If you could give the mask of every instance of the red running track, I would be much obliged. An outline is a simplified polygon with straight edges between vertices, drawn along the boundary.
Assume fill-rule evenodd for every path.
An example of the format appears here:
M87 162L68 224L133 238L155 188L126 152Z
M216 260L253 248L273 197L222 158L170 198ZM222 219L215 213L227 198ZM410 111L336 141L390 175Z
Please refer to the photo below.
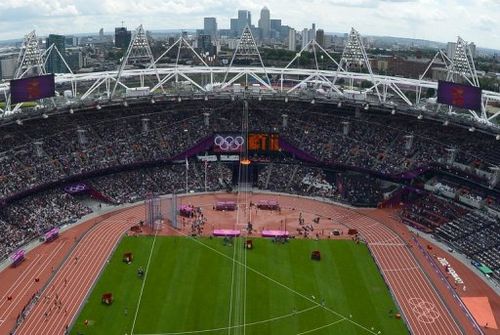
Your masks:
M132 225L144 217L144 210L142 206L129 209L112 216L105 220L89 231L74 249L41 295L39 300L15 333L21 335L64 334L67 326L70 325L83 303L85 298L124 232Z
M419 335L461 335L463 332L402 239L393 231L384 225L373 219L346 208L291 196L280 196L279 201L282 206L331 217L333 222L347 225L358 230L366 241L406 320L412 334ZM122 212L107 219L91 230L78 245L43 293L40 299L16 333L25 335L48 334L64 334L65 327L73 321L96 279L123 233L135 222L144 216L144 208L140 206ZM54 303L56 293L62 302L60 310ZM73 260L77 255L78 261ZM266 197L259 195L261 199Z

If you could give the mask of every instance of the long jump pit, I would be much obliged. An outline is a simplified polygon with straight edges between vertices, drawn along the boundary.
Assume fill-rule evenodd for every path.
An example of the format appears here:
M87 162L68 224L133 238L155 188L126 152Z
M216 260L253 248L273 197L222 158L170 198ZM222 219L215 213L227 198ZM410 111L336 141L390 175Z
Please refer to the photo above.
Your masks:
M453 298L439 293L403 238L382 221L357 210L341 205L298 196L266 193L250 193L243 195L224 193L179 196L177 206L200 208L205 223L201 229L193 227L195 217L178 216L179 228L173 228L165 220L158 234L163 235L189 236L195 235L212 236L215 231L237 231L243 236L259 237L265 232L278 232L277 236L286 234L291 237L301 239L351 239L354 235L367 245L384 279L392 293L412 334L432 335L451 334L472 334L472 327L467 323L464 315L458 315L453 305ZM80 232L77 239L71 239L75 234L72 229L61 234L57 241L71 240L75 245L59 254L52 267L44 268L36 290L16 290L21 285L28 285L32 279L27 273L33 265L41 261L36 256L43 249L37 248L28 253L26 262L20 268L4 270L0 275L4 295L0 307L0 334L6 334L15 329L15 334L64 334L75 320L92 288L121 238L126 234L148 234L146 226L139 230L130 230L145 220L145 207L143 202L132 207L122 209L96 221L77 226ZM218 210L215 205L219 202L236 202L237 210ZM48 301L53 302L55 295L63 307L58 310L47 310ZM263 202L277 203L279 208L260 208L256 205ZM18 292L7 302L7 292Z

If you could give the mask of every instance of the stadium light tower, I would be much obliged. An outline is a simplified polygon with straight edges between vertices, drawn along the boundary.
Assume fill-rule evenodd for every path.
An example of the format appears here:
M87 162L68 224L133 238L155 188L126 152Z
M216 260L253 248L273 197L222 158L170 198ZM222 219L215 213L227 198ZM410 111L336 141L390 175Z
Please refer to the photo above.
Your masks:
M142 64L146 63L150 67L152 67L155 75L160 84L160 77L156 68L155 62L149 43L147 36L141 23L136 29L134 33L133 37L123 58L119 69L117 75L114 86L109 98L112 99L115 93L117 86L119 85L122 74L125 68L129 64ZM141 87L144 87L144 78L142 77L141 83ZM161 86L162 90L164 88Z
M265 67L256 43L249 26L247 24L242 33L225 74L222 87L223 88L227 87L240 78L244 75L246 76L246 83L248 82L247 78L249 74L250 75L261 84L271 90L274 91L274 90L270 85L270 81ZM259 62L263 70L265 76L264 80L259 76L252 72L243 72L239 74L227 81L229 73L233 65L233 63L237 58L250 59L258 59Z
M373 85L369 90L375 89L379 101L383 101L381 95L378 89L378 85L373 74L372 68L362 41L362 38L358 31L353 28L351 28L346 45L344 48L333 82L334 85L340 72L348 71L353 68L361 69L365 68L368 72L371 81ZM350 77L350 86L353 87L354 78Z
M21 78L26 75L41 75L46 73L45 67L42 55L43 54L39 47L38 42L38 38L34 30L27 34L24 38L22 46L18 57L17 68L15 73L14 78L17 79Z

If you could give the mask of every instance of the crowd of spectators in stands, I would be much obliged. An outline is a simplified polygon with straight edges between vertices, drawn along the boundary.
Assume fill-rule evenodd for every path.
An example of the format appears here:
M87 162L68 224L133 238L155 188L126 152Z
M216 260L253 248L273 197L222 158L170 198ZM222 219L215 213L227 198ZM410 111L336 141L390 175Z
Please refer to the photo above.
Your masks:
M327 198L337 201L355 203L359 205L376 206L382 199L382 194L378 180L365 175L352 173L346 174L336 174L328 179L324 170L320 168L307 166L295 163L287 162L287 164L270 164L259 174L258 187L263 189L280 192L291 193L308 196Z
M428 232L432 232L437 228L446 223L461 217L469 211L468 209L454 202L436 196L431 194L427 194L414 201L411 201L404 206L400 214L403 221L409 225L421 230Z
M7 206L0 210L0 224L2 231L0 235L0 260L4 258L18 247L39 237L52 228L55 227L73 223L83 216L90 213L91 209L83 205L71 196L62 192L61 190L52 190L27 197L19 201Z
M500 213L489 212L482 210L475 210L436 229L436 235L447 241L457 249L473 259L484 264L494 271L497 278L500 279Z
M240 131L242 123L241 105L237 101L216 106L200 106L198 102L188 102L167 106L117 107L113 110L90 111L25 122L22 126L15 124L1 126L0 157L0 199L37 185L88 172L140 162L167 159L180 153L207 136L219 131ZM486 169L492 165L500 165L500 147L493 136L469 132L465 129L450 126L445 127L434 122L423 120L410 120L406 116L360 113L357 117L344 111L334 113L312 105L304 112L304 106L291 107L274 103L258 104L254 102L250 106L248 130L255 131L277 132L290 143L312 155L322 162L348 165L388 174L397 174L433 163L446 163L449 146L458 148L457 161L467 166ZM282 126L281 111L288 114L288 123L286 127ZM202 112L209 112L210 116L207 121ZM408 133L413 135L412 142L408 142ZM464 136L470 140L463 141Z

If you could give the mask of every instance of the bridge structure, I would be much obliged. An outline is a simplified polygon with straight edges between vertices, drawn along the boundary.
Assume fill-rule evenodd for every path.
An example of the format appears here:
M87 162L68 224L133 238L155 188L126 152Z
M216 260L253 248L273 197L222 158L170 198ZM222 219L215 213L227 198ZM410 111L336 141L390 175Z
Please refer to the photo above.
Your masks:
M28 117L47 116L53 113L67 110L71 113L78 108L87 107L100 109L108 104L122 103L126 106L130 101L143 100L153 102L164 100L181 101L185 99L211 99L224 98L233 99L243 96L259 99L308 100L312 103L353 104L365 109L389 109L393 114L402 113L416 116L420 119L426 117L468 126L471 132L477 129L491 133L500 141L500 127L496 120L500 112L492 106L500 103L500 93L486 90L482 91L481 110L465 110L437 103L436 95L438 82L425 78L433 65L438 64L445 69L446 80L480 87L472 53L467 42L458 36L454 56L451 60L442 49L438 51L419 78L405 78L374 73L361 36L353 27L350 32L339 61L314 40L306 44L285 67L265 66L257 45L248 26L244 29L230 62L224 66L215 66L212 58L207 55L198 53L185 38L181 37L156 59L153 56L144 28L141 24L134 32L129 46L116 71L73 73L55 44L44 50L39 49L35 31L26 35L19 56L15 79L46 73L45 64L52 53L62 58L69 73L55 73L56 97L37 101L30 105L10 104L10 82L0 82L0 120L18 120ZM300 65L300 58L305 53L312 55L313 62L309 68ZM181 55L190 54L192 65L184 65Z

